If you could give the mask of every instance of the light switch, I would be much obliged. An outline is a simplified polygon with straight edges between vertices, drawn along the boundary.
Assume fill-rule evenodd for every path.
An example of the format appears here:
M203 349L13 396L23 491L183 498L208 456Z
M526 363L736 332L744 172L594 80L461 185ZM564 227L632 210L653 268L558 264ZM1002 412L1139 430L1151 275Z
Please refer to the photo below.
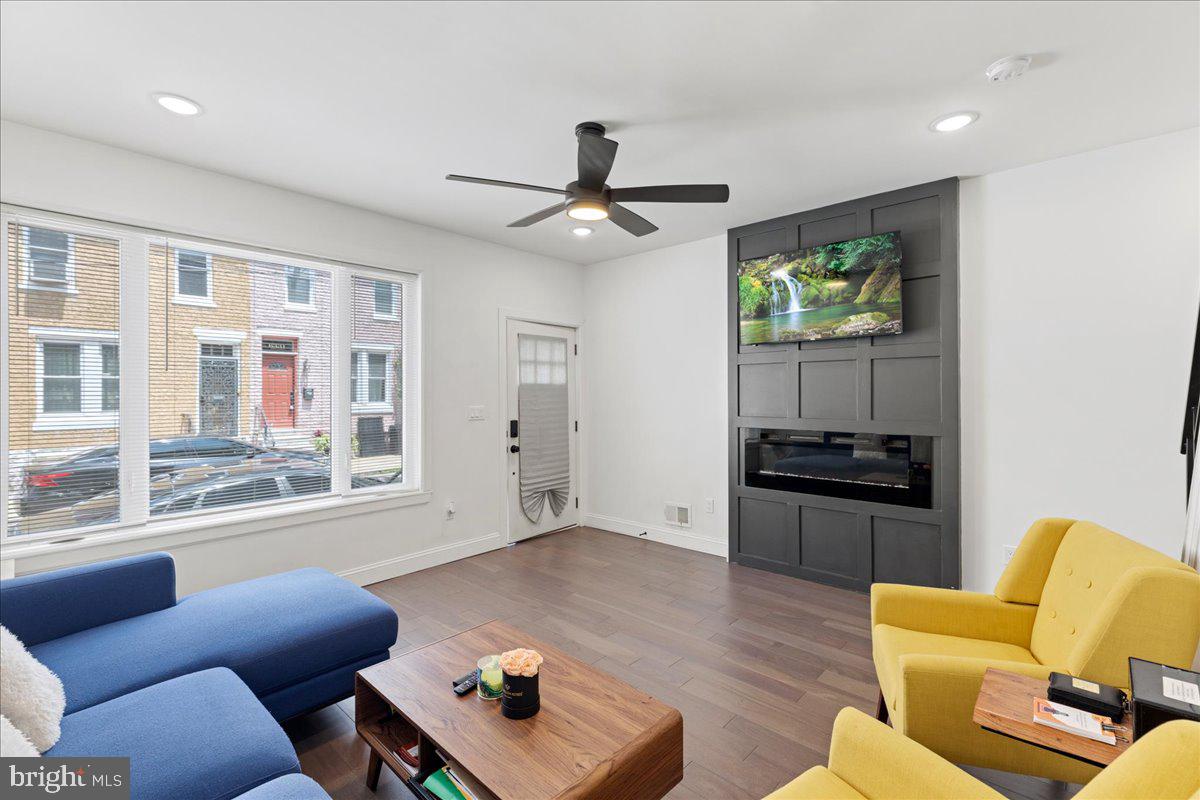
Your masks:
M485 419L484 406L480 405L468 406L467 413L467 419L470 421L479 421Z

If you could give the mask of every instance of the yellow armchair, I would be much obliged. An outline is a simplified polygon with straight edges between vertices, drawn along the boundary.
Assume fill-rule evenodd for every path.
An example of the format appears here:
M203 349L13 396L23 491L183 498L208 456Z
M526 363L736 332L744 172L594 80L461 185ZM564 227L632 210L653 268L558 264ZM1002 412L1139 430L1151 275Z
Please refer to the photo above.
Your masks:
M933 752L853 708L841 710L834 725L827 767L815 766L768 796L765 800L1003 800L1003 796ZM1076 795L1076 800L1195 800L1200 790L1200 723L1176 721L1158 727L1139 740Z
M890 718L896 730L951 761L1086 784L1099 770L1080 761L983 730L972 721L972 712L985 669L992 667L1040 678L1057 671L1124 688L1128 682L1127 659L1132 656L1182 667L1190 666L1200 635L1200 575L1184 564L1094 524L1065 519L1043 519L1030 527L992 594L885 584L872 585L871 599L873 656L880 688L879 719Z

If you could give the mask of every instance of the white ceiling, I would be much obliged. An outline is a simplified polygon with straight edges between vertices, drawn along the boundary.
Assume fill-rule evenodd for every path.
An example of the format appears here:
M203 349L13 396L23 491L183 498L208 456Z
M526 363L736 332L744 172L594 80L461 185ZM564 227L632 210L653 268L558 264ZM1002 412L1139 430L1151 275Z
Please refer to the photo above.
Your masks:
M0 15L0 113L4 118L331 199L565 260L589 263L722 233L728 227L940 177L986 173L1200 124L1200 4L1193 2L982 3L922 2L217 3L213 2L126 3L6 2ZM586 241L570 236L565 216L524 229L506 229L506 223L548 205L549 195L446 182L449 171L560 187L574 178L576 122L601 120L621 146L610 181L613 186L720 181L732 186L728 205L630 204L662 229L638 240L606 222ZM988 85L982 69L999 56L1034 53L1036 67L1015 83ZM957 134L935 135L926 128L933 117L960 109L977 109L981 121ZM165 113L149 99L158 90L195 98L207 113L184 119Z

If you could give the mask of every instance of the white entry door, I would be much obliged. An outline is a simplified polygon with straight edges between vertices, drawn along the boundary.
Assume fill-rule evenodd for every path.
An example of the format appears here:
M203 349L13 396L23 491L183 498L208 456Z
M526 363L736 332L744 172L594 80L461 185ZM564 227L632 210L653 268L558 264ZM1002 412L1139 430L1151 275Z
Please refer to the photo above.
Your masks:
M579 524L577 460L576 331L570 328L509 319L507 323L506 372L506 444L508 472L509 543Z

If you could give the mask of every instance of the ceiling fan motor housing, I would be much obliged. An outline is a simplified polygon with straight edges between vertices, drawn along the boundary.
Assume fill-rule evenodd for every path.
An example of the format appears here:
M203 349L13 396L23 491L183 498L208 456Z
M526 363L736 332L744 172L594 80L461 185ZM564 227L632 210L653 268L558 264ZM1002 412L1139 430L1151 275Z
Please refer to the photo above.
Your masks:
M606 183L602 190L598 191L579 186L578 181L573 181L565 187L568 194L565 204L567 214L573 219L585 221L595 221L607 217L610 203L609 196L609 187Z
M590 121L579 123L574 130L577 137L581 135L588 134L603 137L606 132L605 126L599 123Z

